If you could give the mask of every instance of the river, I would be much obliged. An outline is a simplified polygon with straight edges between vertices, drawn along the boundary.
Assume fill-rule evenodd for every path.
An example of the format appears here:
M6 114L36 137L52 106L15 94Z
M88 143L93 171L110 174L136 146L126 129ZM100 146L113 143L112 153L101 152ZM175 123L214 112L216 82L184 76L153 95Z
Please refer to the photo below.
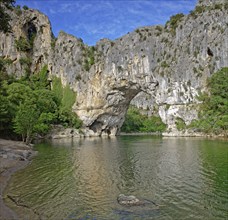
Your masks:
M35 148L39 153L29 166L15 174L12 178L5 192L17 201L20 208L16 207L10 199L6 199L7 204L15 210L22 219L45 219L49 220L92 219L100 220L125 219L136 219L177 220L182 219L223 220L228 218L228 142L224 140L215 140L200 138L171 138L147 136L122 136L110 138L98 138L58 140L37 144ZM128 195L134 195L141 199L152 201L157 206L125 207L118 204L117 196L122 193Z

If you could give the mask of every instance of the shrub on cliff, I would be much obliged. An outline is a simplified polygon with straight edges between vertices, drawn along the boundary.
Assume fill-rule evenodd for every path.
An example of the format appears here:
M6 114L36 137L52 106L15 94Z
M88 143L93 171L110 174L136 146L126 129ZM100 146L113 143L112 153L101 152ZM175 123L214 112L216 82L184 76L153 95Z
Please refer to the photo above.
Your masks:
M29 9L28 6L24 5L23 8L24 10L28 10Z
M15 2L15 0L0 0L0 19L1 17L0 22L0 31L4 31L2 32L6 33L10 31L11 31L11 27L9 22L10 22L11 19L9 14L6 11L6 9L11 9Z
M167 21L165 27L167 28L169 25L171 33L172 34L174 35L176 33L176 29L178 26L180 22L184 16L184 14L182 13L181 13L171 16L169 21Z
M21 37L17 40L15 40L15 45L18 51L22 51L24 52L28 51L32 49L32 45L30 43L26 38L22 37Z
M226 67L213 74L213 76L208 80L208 84L209 92L202 95L198 98L202 101L201 109L199 113L199 120L193 121L190 127L197 128L202 132L219 134L224 133L228 136L228 67Z

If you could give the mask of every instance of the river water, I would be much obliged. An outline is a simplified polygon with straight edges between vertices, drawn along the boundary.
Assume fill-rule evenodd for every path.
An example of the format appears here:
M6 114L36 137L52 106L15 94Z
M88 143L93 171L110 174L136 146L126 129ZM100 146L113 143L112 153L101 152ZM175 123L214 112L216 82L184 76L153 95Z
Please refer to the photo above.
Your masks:
M223 220L228 218L228 142L223 140L216 140L197 138L168 138L145 136L122 136L111 138L95 138L68 140L61 140L39 144L35 147L39 152L38 156L33 160L32 164L14 175L6 190L6 194L12 196L21 208L16 208L8 198L7 203L17 211L22 219L46 219L50 220L87 219L107 220L118 219L139 219L178 220L186 219L193 220L197 219L208 220ZM128 195L134 195L141 199L152 201L151 205L147 205L139 207L125 207L118 204L117 196L122 193Z

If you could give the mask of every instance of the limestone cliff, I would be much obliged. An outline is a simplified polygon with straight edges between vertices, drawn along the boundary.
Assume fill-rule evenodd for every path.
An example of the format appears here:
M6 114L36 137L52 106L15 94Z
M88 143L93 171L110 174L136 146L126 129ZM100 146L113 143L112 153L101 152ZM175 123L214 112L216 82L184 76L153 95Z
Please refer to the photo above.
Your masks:
M13 32L5 34L0 31L0 57L3 57L5 59L9 59L13 62L11 66L10 64L7 69L8 74L14 74L19 77L25 74L27 71L36 72L40 70L44 64L48 64L50 58L51 50L52 33L50 23L48 17L36 10L29 9L27 10L14 9L13 11L8 11L12 19L11 21L12 31Z
M126 112L130 103L145 110L150 114L154 113L160 115L164 123L168 124L168 131L176 131L176 120L181 118L187 124L197 117L198 94L206 90L206 81L216 70L228 65L228 16L227 3L223 0L200 0L197 8L188 15L180 14L172 17L165 26L154 26L142 27L114 41L102 39L93 47L89 47L80 39L62 32L55 40L52 36L51 27L47 17L35 10L22 10L21 15L12 14L13 33L6 35L0 32L0 56L13 60L13 64L8 67L8 73L14 73L18 76L24 75L25 65L21 60L24 56L32 58L29 68L32 72L40 69L42 65L48 64L50 74L61 78L63 85L69 84L77 93L77 99L73 109L83 121L86 127L94 131L95 135L116 134L119 130L124 120ZM32 32L34 35L32 48L25 51L19 51L17 40L23 37L30 40Z

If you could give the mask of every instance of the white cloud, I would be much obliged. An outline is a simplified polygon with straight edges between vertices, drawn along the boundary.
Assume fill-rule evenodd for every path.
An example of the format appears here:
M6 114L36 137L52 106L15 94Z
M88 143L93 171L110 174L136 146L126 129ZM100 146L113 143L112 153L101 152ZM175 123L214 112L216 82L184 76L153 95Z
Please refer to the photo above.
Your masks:
M49 10L50 14L55 14L59 12L51 8Z
M103 38L111 38L113 39L119 37L123 34L132 31L138 27L159 24L164 24L169 17L174 14L183 12L185 13L194 8L196 0L72 0L68 1L62 0L63 1L55 0L35 0L31 1L26 1L31 5L46 13L50 18L53 25L53 30L55 31L62 29L65 31L77 36L88 39L92 42L94 39ZM24 0L19 2L26 2Z

